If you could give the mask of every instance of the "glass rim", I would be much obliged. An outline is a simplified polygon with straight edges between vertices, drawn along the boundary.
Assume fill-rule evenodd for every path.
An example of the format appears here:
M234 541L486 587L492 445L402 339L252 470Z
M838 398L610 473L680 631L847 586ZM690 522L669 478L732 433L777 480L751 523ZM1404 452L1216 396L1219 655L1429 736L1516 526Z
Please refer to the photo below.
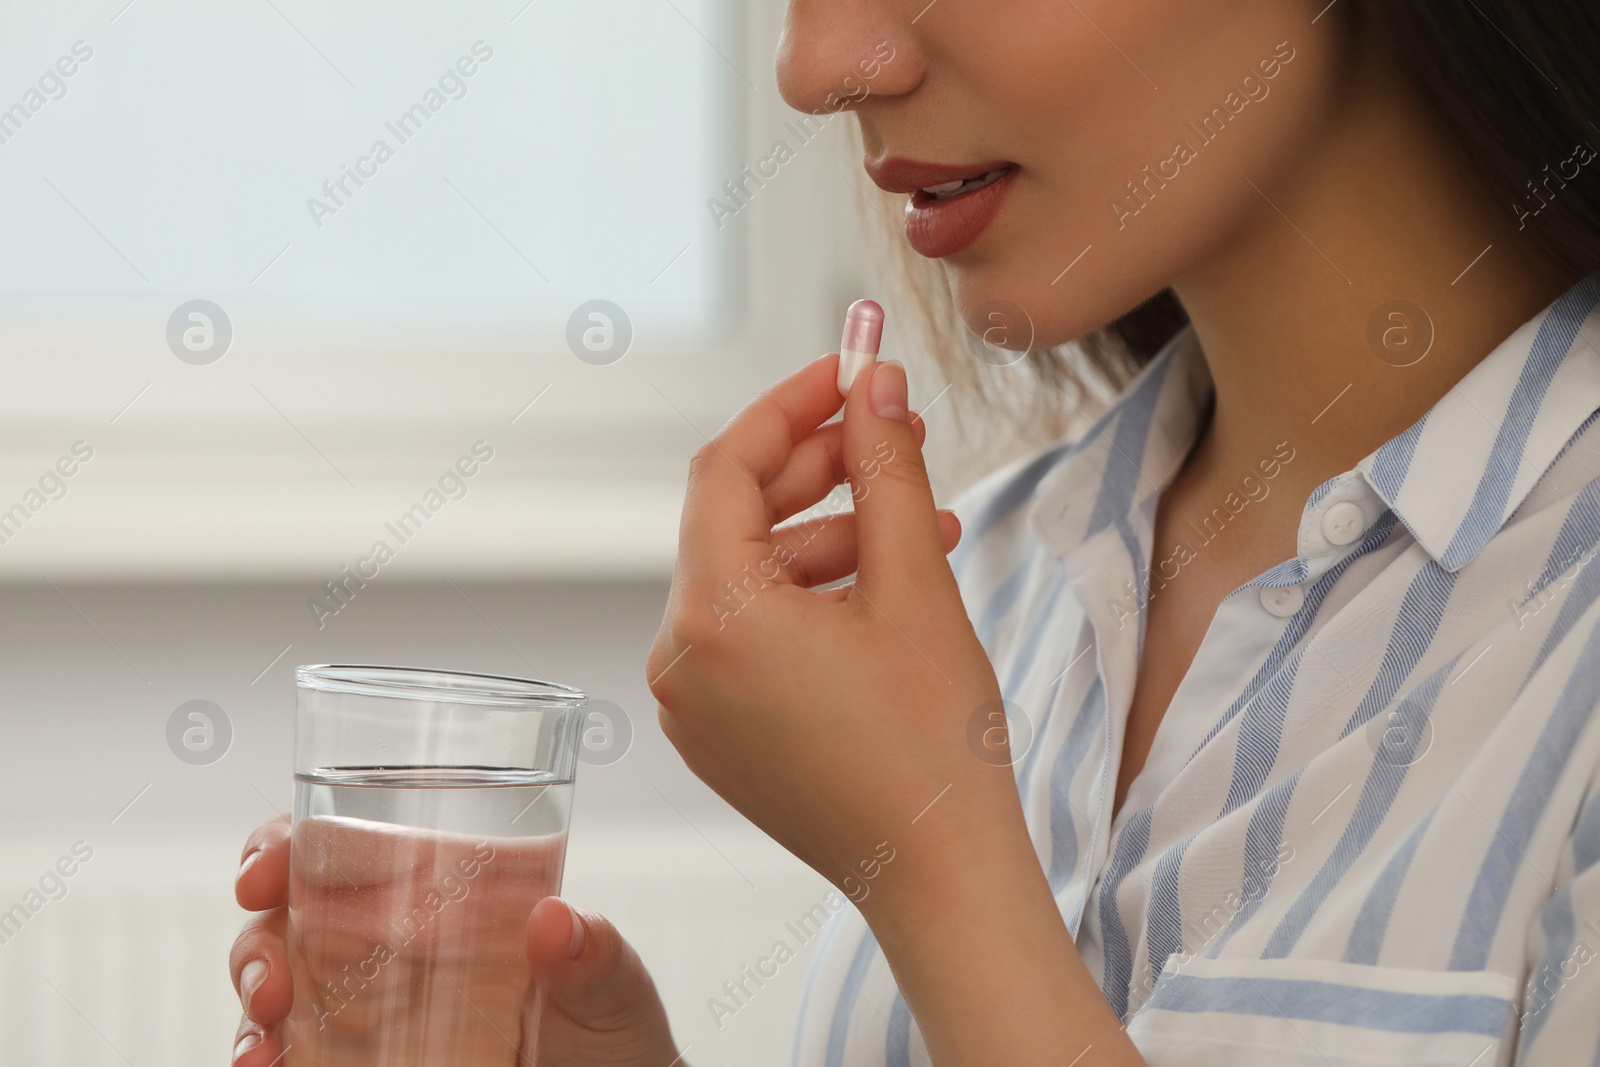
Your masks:
M582 706L588 696L578 688L547 681L483 673L416 667L346 664L314 664L298 666L294 672L297 688L357 695L449 703L487 705L509 708L542 709Z

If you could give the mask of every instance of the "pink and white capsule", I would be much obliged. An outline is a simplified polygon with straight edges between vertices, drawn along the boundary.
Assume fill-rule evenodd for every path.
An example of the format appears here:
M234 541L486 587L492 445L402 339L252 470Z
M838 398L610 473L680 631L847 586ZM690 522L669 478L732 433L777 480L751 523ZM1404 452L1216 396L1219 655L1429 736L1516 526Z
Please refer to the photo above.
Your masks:
M876 361L880 348L885 313L878 303L868 298L854 301L846 313L839 355L837 387L841 395L847 396L853 383L862 370Z

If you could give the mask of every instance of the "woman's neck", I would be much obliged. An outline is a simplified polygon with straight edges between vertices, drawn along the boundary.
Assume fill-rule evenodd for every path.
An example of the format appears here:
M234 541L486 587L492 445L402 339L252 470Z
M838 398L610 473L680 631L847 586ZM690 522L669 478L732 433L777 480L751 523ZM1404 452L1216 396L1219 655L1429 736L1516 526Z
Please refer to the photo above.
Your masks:
M1216 407L1202 446L1201 479L1248 468L1282 440L1296 448L1294 474L1304 492L1346 469L1418 419L1480 360L1575 281L1515 225L1513 206L1492 201L1433 116L1386 63L1372 61L1352 82L1350 99L1293 171L1260 185L1261 207L1213 254L1173 286L1191 318L1216 386Z

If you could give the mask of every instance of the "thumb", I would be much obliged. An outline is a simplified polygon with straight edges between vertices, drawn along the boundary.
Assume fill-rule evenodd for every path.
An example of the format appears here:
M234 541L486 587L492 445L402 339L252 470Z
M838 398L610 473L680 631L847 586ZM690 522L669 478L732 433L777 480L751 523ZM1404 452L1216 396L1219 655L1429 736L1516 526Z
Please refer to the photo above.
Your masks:
M942 583L954 590L953 577L946 559L947 541L937 512L918 436L909 418L908 389L904 367L896 360L874 364L858 377L847 400L841 442L842 459L851 482L857 531L858 581L866 590L879 590L892 597L902 590L937 588Z
M587 1029L606 1032L632 1030L649 1033L666 1032L665 1013L653 982L637 953L628 945L610 922L595 912L574 907L557 897L546 897L535 906L527 925L527 953L535 984L545 992L547 1003Z

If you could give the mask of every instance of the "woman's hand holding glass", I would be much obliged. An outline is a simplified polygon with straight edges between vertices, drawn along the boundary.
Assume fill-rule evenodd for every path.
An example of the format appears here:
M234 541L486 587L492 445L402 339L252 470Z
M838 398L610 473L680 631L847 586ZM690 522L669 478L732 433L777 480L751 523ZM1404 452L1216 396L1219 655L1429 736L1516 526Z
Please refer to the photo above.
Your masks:
M427 1049L428 1020L406 1020L416 1030L402 1044L422 1062L449 1062L468 1067L506 1067L537 1062L543 1067L614 1067L667 1064L676 1054L660 998L640 958L605 919L551 897L538 902L530 915L510 915L493 901L524 899L523 885L554 858L540 853L549 843L491 842L492 856L473 843L431 840L420 846L399 826L392 838L351 842L337 839L353 831L336 820L303 823L291 870L290 825L286 815L257 829L247 843L235 890L240 905L255 913L234 943L229 966L245 1012L236 1040L235 1065L248 1067L367 1067L383 1062L384 1036L371 1031L386 988L403 988L425 958L429 980L449 982L460 995L461 1017L435 1030L453 1037L451 1049ZM393 894L407 891L395 868L409 864L458 872L435 887L435 899L418 901L412 925L397 929L385 921L397 913ZM340 897L340 908L304 910L340 918L338 929L304 930L293 946L285 941L291 880L297 902L321 893ZM297 1027L334 1028L336 1060L311 1064L297 1059L293 1046ZM546 998L536 1050L521 1047L533 1016L523 993L529 971ZM478 931L447 928L469 920L486 924ZM475 897L472 909L450 907L470 893ZM453 848L460 852L443 865L437 850ZM360 926L363 914L375 917L370 929ZM456 946L452 953L433 951L443 945ZM300 1003L291 973L299 977Z

